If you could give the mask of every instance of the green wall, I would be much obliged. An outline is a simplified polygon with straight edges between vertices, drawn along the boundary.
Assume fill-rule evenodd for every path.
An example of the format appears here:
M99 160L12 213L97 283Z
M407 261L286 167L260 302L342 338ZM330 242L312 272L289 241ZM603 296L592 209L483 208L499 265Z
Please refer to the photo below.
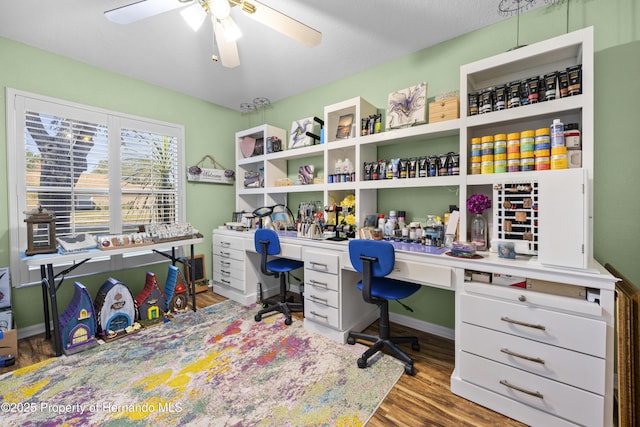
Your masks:
M233 144L235 132L244 126L244 121L238 112L69 59L5 39L0 37L0 55L2 66L0 70L0 146L0 164L6 164L6 145L15 142L6 140L6 87L27 91L108 109L179 124L185 126L185 159L187 165L193 165L206 154L212 155L224 166L233 167L235 159ZM211 230L229 219L235 203L234 186L197 183L187 183L187 220L205 236L205 242L196 247L196 253L205 253L208 273L211 274ZM22 328L43 322L40 286L12 290L12 301L17 327ZM10 248L8 224L7 174L0 174L0 205L4 206L0 219L0 265L9 266L9 251L18 251L26 248ZM111 273L129 285L134 295L142 289L146 269ZM81 280L94 296L108 275L86 277ZM71 297L73 286L68 285L60 287L59 306L62 311ZM157 274L160 283L164 283L167 270L166 263L149 268Z
M3 64L0 74L0 85L185 125L187 164L193 164L206 154L214 155L223 165L230 166L234 161L233 133L265 122L288 130L293 120L314 115L322 118L324 106L359 96L383 109L389 92L423 81L429 82L429 98L441 92L459 89L459 65L504 52L516 45L516 18L499 23L280 101L254 113L240 113L0 38L0 54ZM636 104L640 96L640 27L640 11L635 0L571 0L567 19L567 0L521 15L519 44L529 44L565 33L568 25L569 31L593 25L595 29L595 124L594 255L600 263L610 263L636 284L640 284L640 264L636 261L639 251L640 223L635 219L640 209L638 193L640 146L634 124L640 112ZM205 235L206 240L196 251L207 255L210 267L210 230L228 220L231 210L215 208L219 206L234 206L233 188L229 186L190 183L187 187L188 220ZM415 190L380 192L378 210L384 212L405 205L409 218L423 218L427 213L443 211L449 203L458 202L451 188L425 190L415 197ZM454 327L453 292L424 288L408 302L417 311L410 316L450 328ZM14 289L13 300L19 328L42 322L39 287L24 289ZM9 246L7 210L0 219L0 265L9 265L9 250L20 250ZM0 105L0 140L6 144L4 91ZM83 278L94 292L107 276ZM119 279L141 281L140 272L117 272ZM0 177L0 200L7 206L6 176ZM60 307L64 307L70 294L68 286L61 289ZM312 196L295 195L290 201L291 206ZM159 279L164 280L166 267L157 267ZM0 150L0 164L6 161L6 150ZM438 141L442 147L450 146L451 141ZM393 146L383 148L393 154ZM410 315L400 308L398 313Z

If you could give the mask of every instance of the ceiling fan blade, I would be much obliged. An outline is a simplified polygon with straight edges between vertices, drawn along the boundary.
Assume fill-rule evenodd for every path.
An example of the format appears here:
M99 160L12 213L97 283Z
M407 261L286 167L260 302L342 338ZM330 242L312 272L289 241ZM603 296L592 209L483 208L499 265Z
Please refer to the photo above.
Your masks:
M323 35L318 31L288 16L257 1L252 1L256 4L254 13L245 13L250 17L279 32L310 47L314 47L320 43Z
M120 24L128 24L153 16L189 5L194 3L192 1L170 0L143 0L134 3L104 12L106 18L111 21Z
M240 65L240 61L236 41L226 41L222 26L215 17L211 17L213 24L215 42L217 45L222 65L227 68L234 68Z

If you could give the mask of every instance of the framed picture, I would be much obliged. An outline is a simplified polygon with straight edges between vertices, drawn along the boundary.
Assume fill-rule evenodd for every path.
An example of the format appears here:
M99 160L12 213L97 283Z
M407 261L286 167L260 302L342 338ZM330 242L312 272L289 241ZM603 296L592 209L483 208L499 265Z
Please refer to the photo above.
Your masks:
M314 121L314 117L304 118L305 119L297 120L292 122L292 126L290 134L289 149L296 148L313 145L314 143L313 138L307 135L307 131L313 133Z
M337 139L345 139L350 137L354 118L354 114L348 114L340 116L337 127L336 136Z
M194 281L196 289L196 292L202 292L208 290L208 285L206 275L204 255L200 254L194 256L194 269L195 277ZM185 278L188 285L191 286L191 273L189 265L189 262L185 262ZM187 261L189 260L187 257Z
M386 118L386 128L390 129L406 127L424 123L426 123L426 116L427 82L423 82L416 85L389 94Z

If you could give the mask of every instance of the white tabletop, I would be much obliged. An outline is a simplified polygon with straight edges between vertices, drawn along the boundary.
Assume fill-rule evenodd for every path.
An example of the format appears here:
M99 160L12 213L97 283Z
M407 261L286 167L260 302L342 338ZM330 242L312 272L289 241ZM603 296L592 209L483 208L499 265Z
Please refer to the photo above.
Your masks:
M148 245L131 246L127 247L104 250L98 249L91 249L84 251L65 254L56 253L46 254L39 254L28 256L21 252L21 259L26 265L33 266L38 266L48 264L56 264L72 262L101 257L157 250L169 250L174 247L179 247L201 243L204 239L200 237L196 238L170 241Z

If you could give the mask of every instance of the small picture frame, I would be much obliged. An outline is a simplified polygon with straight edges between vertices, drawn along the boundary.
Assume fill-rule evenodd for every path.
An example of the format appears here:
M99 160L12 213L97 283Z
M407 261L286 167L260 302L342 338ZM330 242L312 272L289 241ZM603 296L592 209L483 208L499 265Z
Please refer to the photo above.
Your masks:
M266 138L266 153L268 154L282 151L283 148L281 139L277 137L273 136L271 136Z
M341 116L340 117L337 126L336 139L345 139L350 137L351 135L354 117L354 114L346 114Z

